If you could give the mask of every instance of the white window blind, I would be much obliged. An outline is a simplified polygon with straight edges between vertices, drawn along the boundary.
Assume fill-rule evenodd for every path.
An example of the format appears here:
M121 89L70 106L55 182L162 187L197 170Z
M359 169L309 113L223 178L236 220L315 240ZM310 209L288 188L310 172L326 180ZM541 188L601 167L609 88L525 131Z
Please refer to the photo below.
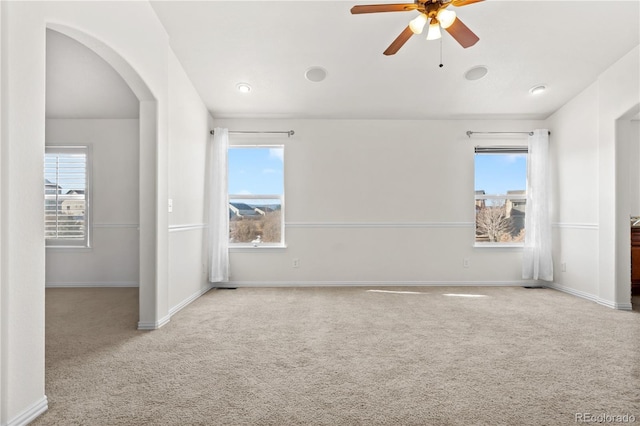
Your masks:
M88 147L46 147L44 163L45 207L44 205L45 239L48 246L61 246L88 247L89 243L88 220L88 172L87 168L88 152Z

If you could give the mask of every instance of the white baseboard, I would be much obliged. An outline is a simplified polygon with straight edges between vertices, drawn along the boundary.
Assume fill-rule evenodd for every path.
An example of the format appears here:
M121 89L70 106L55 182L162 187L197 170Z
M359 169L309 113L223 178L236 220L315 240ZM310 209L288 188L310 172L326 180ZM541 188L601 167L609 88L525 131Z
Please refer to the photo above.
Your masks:
M579 290L578 290L565 286L555 283L546 283L545 287L560 291L566 293L594 302L599 303L600 299L598 296Z
M47 282L45 284L45 288L83 288L116 287L139 287L139 284L136 282Z
M196 292L182 301L180 303L169 309L169 316L172 316L206 293L213 288L213 284L210 283L210 285Z
M620 310L631 311L632 309L632 304L630 303L619 303L606 300L602 299L599 299L598 302L600 304L610 308Z
M216 285L216 287L347 287L351 286L358 287L371 287L426 286L459 286L463 287L482 286L489 286L493 287L500 286L521 286L542 287L537 281L522 280L516 281L232 281Z
M166 324L170 321L170 315L166 315L166 316L157 321L139 321L138 324L138 330L155 330L160 328Z
M25 410L17 416L7 422L5 426L23 426L27 425L34 420L39 416L48 410L48 401L46 395L38 401Z
M555 283L551 283L549 284L545 284L545 287L549 288L573 295L599 304L613 309L631 311L632 309L632 303L619 303L600 298L600 297L592 294Z
M207 286L188 297L170 309L168 315L159 320L154 322L144 321L140 321L138 324L138 330L154 330L158 329L170 321L171 317L194 301L201 296L213 288L213 286Z

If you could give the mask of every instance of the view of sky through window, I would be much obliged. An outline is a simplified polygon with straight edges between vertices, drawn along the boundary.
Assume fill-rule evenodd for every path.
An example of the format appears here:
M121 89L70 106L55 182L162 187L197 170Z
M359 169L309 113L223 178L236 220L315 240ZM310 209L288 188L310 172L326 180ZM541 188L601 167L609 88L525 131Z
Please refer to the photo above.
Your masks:
M251 148L231 147L228 152L228 170L229 194L240 195L253 195L262 194L281 195L284 193L283 182L283 160L284 150L282 147L262 148Z
M45 158L44 179L52 184L56 184L65 192L69 190L84 190L86 185L86 178L85 174L86 162L86 154L67 154L57 153L55 154L46 154Z
M484 190L486 195L496 195L505 194L509 191L518 190L526 190L526 179L527 169L526 154L484 154L476 156L475 163L475 191Z

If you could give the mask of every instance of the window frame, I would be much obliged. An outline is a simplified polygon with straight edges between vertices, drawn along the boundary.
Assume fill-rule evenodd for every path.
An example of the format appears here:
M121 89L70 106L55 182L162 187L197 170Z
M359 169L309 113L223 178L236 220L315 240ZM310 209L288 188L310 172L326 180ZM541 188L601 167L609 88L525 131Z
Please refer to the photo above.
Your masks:
M280 200L280 242L275 243L265 242L261 242L257 244L250 242L233 242L229 241L229 248L233 250L236 249L277 249L286 248L285 229L285 173L285 144L229 144L228 150L237 149L270 149L275 148L282 149L283 156L282 165L282 195L278 194L233 194L228 192L227 197L227 203L229 206L232 200ZM231 220L228 227L227 234L230 233ZM229 178L227 177L227 187L229 184Z
M526 157L526 171L528 176L529 159L528 154L528 145L488 145L484 146L478 146L474 147L474 207L473 246L477 248L524 248L524 241L520 242L493 242L489 241L485 242L481 242L477 241L477 211L478 201L491 200L504 200L505 203L510 200L527 200L527 186L525 183L525 189L523 194L506 194L502 195L494 194L478 194L476 190L476 156L486 154L502 154L506 155L513 154L524 154ZM526 231L526 226L522 228Z
M43 159L45 163L43 166L43 177L46 182L45 168L46 170L46 158L47 154L70 154L79 153L85 155L85 164L84 223L85 233L83 239L59 238L48 238L46 235L46 224L45 226L45 248L78 249L92 249L92 201L91 203L92 191L91 187L92 179L92 166L91 147L88 145L46 145ZM42 201L46 202L50 194L46 194L46 190ZM43 219L46 217L46 210Z

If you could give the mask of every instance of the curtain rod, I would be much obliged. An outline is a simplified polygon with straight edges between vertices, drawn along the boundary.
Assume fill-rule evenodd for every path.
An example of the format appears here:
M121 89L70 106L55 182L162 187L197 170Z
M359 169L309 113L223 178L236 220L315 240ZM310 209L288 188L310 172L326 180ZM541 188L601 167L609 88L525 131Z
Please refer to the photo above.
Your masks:
M285 134L289 137L293 136L296 133L292 130L288 130L290 131L230 131L227 133L232 134ZM214 130L211 130L210 133L212 135L214 134Z
M467 131L466 134L469 138L470 137L474 134L526 134L530 136L531 136L535 133L532 131L526 132L520 131L515 132L495 131L487 131L483 132L477 131ZM549 130L548 134L550 135L551 133Z

